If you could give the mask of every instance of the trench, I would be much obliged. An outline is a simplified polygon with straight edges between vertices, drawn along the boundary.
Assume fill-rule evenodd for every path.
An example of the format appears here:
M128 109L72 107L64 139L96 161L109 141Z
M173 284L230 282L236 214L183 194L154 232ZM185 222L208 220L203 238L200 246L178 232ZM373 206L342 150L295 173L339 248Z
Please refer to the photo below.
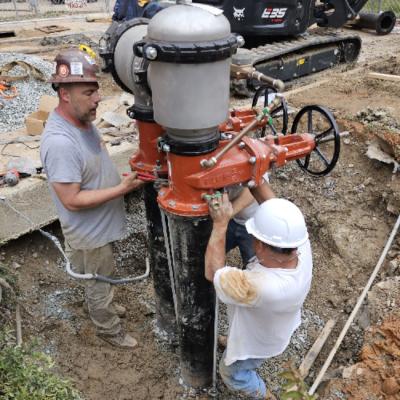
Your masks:
M260 372L274 391L281 383L277 375L288 361L298 365L328 319L334 317L338 319L338 323L309 376L308 384L318 371L373 268L395 219L387 207L396 197L395 184L398 180L390 166L368 158L365 154L374 131L394 126L387 117L379 126L359 119L356 114L371 105L370 96L380 99L375 108L385 108L388 117L399 120L396 110L398 88L383 82L376 82L356 77L345 85L335 81L301 94L291 99L291 106L300 107L306 103L319 102L333 109L342 129L352 132L343 145L338 165L329 176L317 179L303 173L294 162L271 173L271 185L278 195L294 201L304 212L310 233L314 257L314 277L312 289L304 307L303 322L284 354L265 363ZM44 350L56 360L56 369L64 376L71 378L87 399L173 399L192 396L200 398L206 394L190 392L179 384L180 375L177 348L162 337L155 324L154 292L151 280L117 288L116 300L127 306L129 313L123 325L139 340L139 348L131 352L120 352L106 346L95 337L93 330L81 308L82 289L78 283L69 279L63 271L59 255L35 232L1 248L1 256L5 259L19 264L20 283L23 300L34 318L24 318L24 335L40 338ZM120 276L137 275L145 271L146 243L146 220L142 195L138 192L127 199L129 236L117 244L115 250ZM364 328L359 320L351 329L333 363L332 369L356 362L363 342ZM234 399L222 383L218 381L220 400ZM222 307L219 330L222 334L227 329L226 316ZM378 72L398 73L398 64L392 69L393 60L389 60L386 68ZM229 258L230 265L240 263L238 252L233 252ZM390 275L389 269L384 267L380 279ZM60 237L60 229L56 224L50 227Z

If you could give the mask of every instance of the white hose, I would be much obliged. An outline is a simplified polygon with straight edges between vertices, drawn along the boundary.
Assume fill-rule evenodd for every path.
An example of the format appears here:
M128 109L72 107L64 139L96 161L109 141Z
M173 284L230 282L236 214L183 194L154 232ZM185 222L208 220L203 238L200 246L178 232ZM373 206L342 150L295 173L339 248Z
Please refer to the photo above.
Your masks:
M166 220L166 215L160 207L160 210L164 239L165 246L167 257L170 281L174 307L175 314L177 325L178 323L178 309L176 291L175 281L173 267L173 261L171 258L171 248L170 243Z
M148 277L150 272L150 264L148 259L146 256L146 269L145 273L139 276L117 279L115 279L101 275L88 273L84 274L80 274L73 271L69 260L64 251L58 238L48 232L47 232L39 228L37 230L44 236L53 242L61 254L66 264L65 268L67 273L72 277L76 279L85 280L95 280L105 282L112 284L124 284L144 279ZM33 221L10 204L6 198L1 196L0 199L2 201L11 209L30 224L33 229L35 224Z
M219 300L217 295L216 294L215 306L214 327L214 336L213 357L213 362L212 383L212 387L210 392L209 390L209 394L211 397L215 397L218 395L217 388L217 356L218 336L218 332L219 310Z

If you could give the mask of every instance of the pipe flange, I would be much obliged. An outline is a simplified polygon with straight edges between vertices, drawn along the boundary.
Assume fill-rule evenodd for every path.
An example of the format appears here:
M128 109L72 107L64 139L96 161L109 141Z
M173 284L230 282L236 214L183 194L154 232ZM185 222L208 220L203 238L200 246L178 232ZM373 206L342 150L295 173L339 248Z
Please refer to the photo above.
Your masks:
M150 42L142 41L135 43L134 48L135 55L144 58L149 61L155 61L171 63L188 64L193 64L214 62L226 59L232 56L237 50L239 43L237 36L232 33L228 38L210 41L187 43L189 42L175 43Z
M165 142L169 147L169 151L174 154L191 156L205 154L209 153L215 150L218 146L220 138L219 136L199 143L190 143L181 141L177 141L173 139L166 134L164 138Z

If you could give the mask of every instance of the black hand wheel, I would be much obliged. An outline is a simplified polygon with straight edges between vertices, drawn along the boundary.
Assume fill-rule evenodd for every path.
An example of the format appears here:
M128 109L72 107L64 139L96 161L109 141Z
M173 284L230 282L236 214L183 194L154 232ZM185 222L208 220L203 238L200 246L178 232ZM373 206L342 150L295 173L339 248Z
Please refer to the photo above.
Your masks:
M282 102L280 106L275 109L271 112L271 116L273 120L279 122L281 127L279 132L287 135L288 127L288 109L286 101L282 97ZM260 86L256 91L253 98L252 105L253 109L256 106L261 95L265 96L264 97L264 102L263 106L265 107L269 104L268 100L271 94L277 93L276 89L269 86ZM278 133L274 125L269 124L262 128L260 137L265 137L266 133L266 129L268 126L275 136Z
M340 148L340 135L338 127L334 117L330 111L323 107L316 105L310 105L301 109L296 116L291 129L291 133L308 133L314 136L315 146L314 150L308 155L302 159L296 160L300 167L312 175L321 176L328 174L335 166L339 158Z

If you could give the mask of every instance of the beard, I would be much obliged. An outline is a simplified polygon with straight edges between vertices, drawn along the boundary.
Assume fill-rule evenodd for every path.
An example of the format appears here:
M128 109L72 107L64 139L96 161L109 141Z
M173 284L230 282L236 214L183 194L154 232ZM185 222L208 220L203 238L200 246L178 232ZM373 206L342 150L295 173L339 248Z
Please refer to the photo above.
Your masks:
M78 120L84 123L86 123L93 122L96 118L96 111L97 107L92 109L91 109L85 113L82 113L79 109L78 116Z

